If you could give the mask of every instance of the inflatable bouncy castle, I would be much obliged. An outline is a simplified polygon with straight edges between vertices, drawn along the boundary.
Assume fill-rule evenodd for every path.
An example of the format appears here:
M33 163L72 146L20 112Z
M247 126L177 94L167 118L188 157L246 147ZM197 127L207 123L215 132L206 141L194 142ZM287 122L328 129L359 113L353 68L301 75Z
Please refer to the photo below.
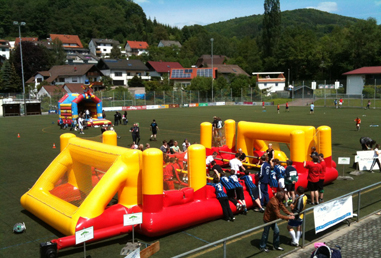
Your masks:
M59 117L58 124L60 125L64 124L71 125L73 121L77 119L80 112L84 112L88 110L90 114L89 117L86 117L85 120L87 122L87 126L102 125L111 125L111 121L102 118L102 101L98 97L93 94L90 84L85 84L89 82L87 81L82 87L84 89L84 93L68 93L63 96L58 102L58 109Z
M60 154L56 157L42 174L31 189L21 197L21 203L24 208L66 236L47 243L57 250L75 245L75 232L92 226L94 230L94 237L90 242L131 232L133 226L123 226L123 215L142 212L143 223L133 227L135 231L150 237L162 235L223 217L223 213L220 204L216 197L214 187L206 185L207 181L205 161L208 153L214 151L211 146L212 128L211 123L201 123L201 144L189 145L186 162L187 168L168 164L163 167L164 159L162 151L155 148L150 148L142 152L137 150L117 146L117 137L115 132L107 131L102 135L103 143L82 139L69 132L60 136ZM306 186L306 171L301 164L308 156L308 148L313 145L318 147L318 151L324 153L327 161L326 184L336 179L337 175L331 152L331 132L329 127L323 126L316 129L312 127L239 122L237 131L234 120L226 120L225 125L226 147L214 147L217 151L223 149L233 151L235 147L241 148L251 156L263 150L264 141L276 141L289 143L291 156L299 173L299 185ZM247 208L252 208L254 204L242 181ZM175 174L179 170L187 175L187 182L181 182L182 178ZM229 203L234 214L238 212L235 206ZM236 144L234 136L239 136ZM254 181L256 174L251 174ZM276 155L283 154L277 150Z

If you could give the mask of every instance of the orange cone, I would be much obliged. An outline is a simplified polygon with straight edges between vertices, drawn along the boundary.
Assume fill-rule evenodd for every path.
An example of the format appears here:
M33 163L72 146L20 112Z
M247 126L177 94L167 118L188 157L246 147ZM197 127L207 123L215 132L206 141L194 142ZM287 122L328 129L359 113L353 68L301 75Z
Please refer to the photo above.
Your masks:
M22 137L20 135L19 132L17 137L20 138Z
M54 142L53 145L53 149L57 148L56 147Z

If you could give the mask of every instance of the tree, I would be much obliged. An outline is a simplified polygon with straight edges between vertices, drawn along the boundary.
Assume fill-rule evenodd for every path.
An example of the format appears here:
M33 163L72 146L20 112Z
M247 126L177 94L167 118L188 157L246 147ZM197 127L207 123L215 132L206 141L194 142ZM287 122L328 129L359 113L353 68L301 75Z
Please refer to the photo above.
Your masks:
M1 68L0 73L0 91L5 92L13 92L20 91L21 89L21 85L22 85L20 77L18 77L17 73L16 73L14 65L9 62L9 60L6 60Z
M281 21L280 0L265 0L264 5L264 12L263 25L262 40L263 52L264 56L272 56L275 47L280 37L281 29Z
M136 75L132 78L132 79L128 81L128 86L131 87L144 87L144 85L143 80Z
M66 54L64 50L62 44L63 46L62 41L59 40L59 38L55 38L52 43L52 51L49 53L52 53L52 66L57 65L64 65L65 63L66 58Z
M115 44L111 50L110 57L112 59L120 59L122 58L122 54L120 49L119 46L116 45Z
M36 72L41 71L45 71L50 69L50 62L48 50L44 47L28 41L22 41L23 60L24 76L24 80L27 80L33 76ZM22 77L21 74L22 74L20 52L20 45L18 45L13 52L11 56L11 61L14 65L15 69L20 78Z

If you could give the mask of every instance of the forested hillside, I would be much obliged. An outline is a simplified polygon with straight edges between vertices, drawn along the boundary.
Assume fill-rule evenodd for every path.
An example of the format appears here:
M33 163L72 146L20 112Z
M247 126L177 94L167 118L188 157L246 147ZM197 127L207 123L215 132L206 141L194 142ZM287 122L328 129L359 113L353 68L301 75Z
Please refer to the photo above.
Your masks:
M381 26L372 18L363 20L341 16L311 9L296 10L281 12L280 0L264 0L266 8L264 14L238 18L205 26L195 25L178 28L158 23L154 17L147 17L141 7L130 0L0 0L0 39L13 39L18 36L18 27L13 25L13 21L24 21L27 25L22 27L22 37L36 36L44 40L52 33L78 35L86 48L91 38L106 38L118 40L122 45L128 40L148 41L150 54L136 57L145 61L177 61L184 67L191 67L201 55L211 54L211 38L213 38L213 55L224 55L229 58L228 63L238 65L249 74L255 71L282 71L286 73L290 70L290 80L323 80L332 81L343 78L342 73L365 66L381 66ZM35 62L27 63L30 74L59 63L55 53L40 52L45 54L38 57L34 56L29 60L40 60L38 67ZM11 56L10 63L3 67L0 73L0 84L5 85L1 78L13 78L9 71L15 70L21 79L20 59L15 53L19 51L17 47ZM182 48L164 47L156 47L160 40L177 40L182 44ZM222 81L219 87L232 87L235 78L231 78L230 85ZM240 79L239 86L249 87L252 83ZM28 60L28 54L39 53L39 51L24 51L24 60ZM191 90L199 90L193 82ZM16 83L12 83L16 88L20 86ZM204 85L204 89L212 88Z

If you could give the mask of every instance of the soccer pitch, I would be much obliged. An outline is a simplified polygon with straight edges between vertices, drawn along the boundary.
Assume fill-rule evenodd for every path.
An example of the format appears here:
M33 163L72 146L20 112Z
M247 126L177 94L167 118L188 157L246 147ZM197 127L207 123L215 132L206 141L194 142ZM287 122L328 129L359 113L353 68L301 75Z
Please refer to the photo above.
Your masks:
M311 125L317 128L322 125L330 126L332 130L332 147L333 159L336 163L338 157L350 157L352 163L356 150L361 150L360 137L367 136L379 142L381 133L381 110L369 110L349 108L340 109L316 107L314 114L309 115L309 106L299 107L290 106L290 112L286 112L282 106L278 115L275 105L267 107L265 112L258 106L220 106L214 107L179 108L155 110L128 111L128 125L114 126L119 138L118 146L128 147L133 141L129 130L133 123L139 123L141 143L150 143L152 147L160 147L162 140L177 140L180 146L185 138L190 142L199 142L200 122L212 122L213 116L217 116L224 120L247 121L280 124L303 125ZM20 256L39 257L39 243L62 237L60 233L22 208L19 198L31 187L46 168L59 153L59 136L70 131L60 129L57 125L57 115L46 115L44 116L14 117L0 118L0 137L1 191L1 229L0 257L16 257ZM160 241L161 250L152 257L170 257L262 224L262 214L251 211L246 215L237 215L235 223L228 223L220 219L157 238L149 238L135 233L135 238L145 243ZM260 252L258 247L262 231L227 242L228 257L277 257L283 252L274 251L267 254ZM381 180L381 173L371 174L366 172L360 176L353 176L355 180L337 181L325 187L325 201L379 181ZM131 237L130 233L87 245L87 254L93 257L120 257L119 251ZM381 199L379 194L380 188L363 193L361 200L362 205L361 216L368 214L380 207ZM306 242L312 241L323 234L315 235L312 212L306 218ZM101 141L101 133L99 128L89 128L83 136L74 131L81 138L97 141ZM65 249L59 252L59 257L83 257L83 246L77 248ZM287 245L289 238L286 228L286 223L278 224L281 231L281 245L287 252L294 248ZM157 141L149 141L150 135L149 126L153 119L157 121L159 128ZM222 257L222 247L215 250L212 249L191 257ZM12 231L13 225L18 222L25 222L27 229L26 233L16 235ZM337 165L338 175L347 174L354 169L349 166ZM354 119L357 117L362 118L361 131L356 130ZM113 112L107 112L107 118L113 122ZM354 201L354 209L357 210L357 201ZM380 127L370 127L378 123ZM269 241L273 241L270 233ZM53 143L57 148L53 149Z

